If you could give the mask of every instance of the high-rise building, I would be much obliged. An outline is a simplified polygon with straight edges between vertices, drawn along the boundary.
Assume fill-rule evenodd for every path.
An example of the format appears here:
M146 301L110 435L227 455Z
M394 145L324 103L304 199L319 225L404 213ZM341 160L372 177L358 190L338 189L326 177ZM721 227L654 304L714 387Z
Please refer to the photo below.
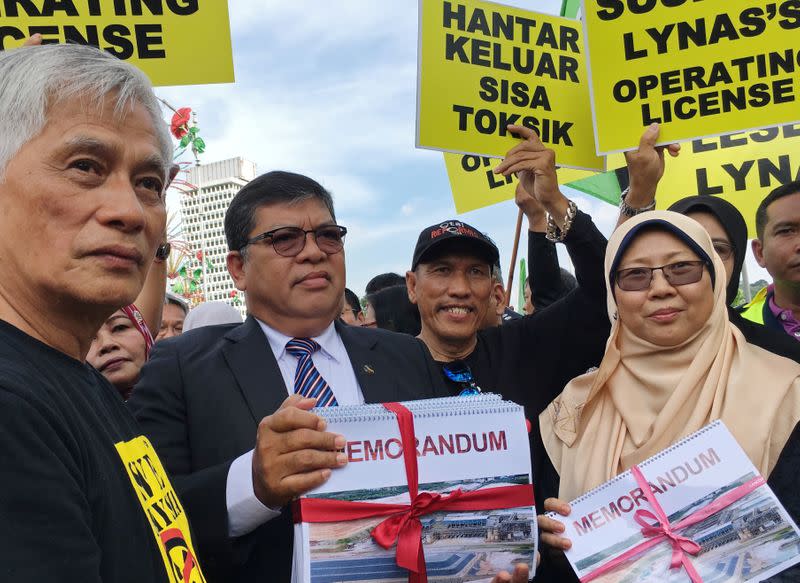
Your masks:
M256 177L256 164L240 157L229 159L193 167L189 170L186 180L195 187L189 195L180 197L180 205L184 238L193 250L191 269L202 269L199 293L195 296L194 301L224 301L237 307L244 316L246 312L245 299L240 292L237 297L231 297L236 288L226 266L227 245L224 230L224 217L231 200L243 186ZM197 253L207 261L198 260Z

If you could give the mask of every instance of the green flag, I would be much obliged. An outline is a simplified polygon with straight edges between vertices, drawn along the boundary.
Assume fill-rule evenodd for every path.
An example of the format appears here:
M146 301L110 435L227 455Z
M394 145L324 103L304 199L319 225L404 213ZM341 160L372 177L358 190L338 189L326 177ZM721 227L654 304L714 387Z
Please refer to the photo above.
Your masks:
M620 201L620 196L621 192L619 171L608 171L610 172L600 173L565 184L567 186L614 205L618 205Z
M564 17L573 18L577 18L577 14L580 7L580 0L562 0L562 5L560 15Z

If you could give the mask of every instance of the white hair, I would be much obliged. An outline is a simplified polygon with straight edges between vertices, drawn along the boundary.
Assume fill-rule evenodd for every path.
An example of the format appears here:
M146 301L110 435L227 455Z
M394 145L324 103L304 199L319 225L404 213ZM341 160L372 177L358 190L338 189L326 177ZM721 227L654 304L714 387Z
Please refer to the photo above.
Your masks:
M60 102L77 97L85 98L91 104L101 108L105 99L112 94L115 101L115 114L122 117L137 104L143 105L152 118L165 168L169 169L172 160L173 148L170 135L150 82L146 75L134 66L95 48L76 44L56 44L52 45L25 47L0 53L0 182L9 162L25 144L42 132L46 124L49 109Z
M242 317L239 311L231 305L221 301L212 301L203 303L190 310L184 321L183 328L183 333L193 329L207 326L242 322Z

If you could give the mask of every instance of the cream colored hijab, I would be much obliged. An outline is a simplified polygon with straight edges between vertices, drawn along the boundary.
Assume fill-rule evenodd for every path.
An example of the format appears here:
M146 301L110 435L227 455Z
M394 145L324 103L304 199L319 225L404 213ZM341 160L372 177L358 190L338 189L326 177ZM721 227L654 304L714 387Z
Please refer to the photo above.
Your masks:
M768 477L800 415L800 365L748 343L738 329L729 322L725 302L725 267L713 249L709 235L697 222L683 215L667 211L653 211L627 221L614 232L608 244L605 261L605 273L609 274L614 263L643 226L660 224L684 240L691 239L713 262L716 279L714 286L714 305L710 318L694 336L676 347L660 347L634 336L616 316L616 304L607 274L608 310L613 323L605 354L599 368L573 380L540 416L541 432L546 449L560 477L559 498L571 500L657 453L716 419L722 419L761 473Z

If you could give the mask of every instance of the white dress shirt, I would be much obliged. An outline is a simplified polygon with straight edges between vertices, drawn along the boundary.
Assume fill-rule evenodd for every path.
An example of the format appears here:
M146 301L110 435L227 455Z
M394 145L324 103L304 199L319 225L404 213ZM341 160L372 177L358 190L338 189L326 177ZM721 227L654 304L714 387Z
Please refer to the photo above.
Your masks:
M233 538L247 534L262 524L280 514L280 510L266 507L255 497L252 480L252 463L253 449L234 460L230 467L226 484L226 495L229 536ZM327 381L340 405L359 404L364 403L364 398L345 347L332 322L321 335L313 338L321 347L312 356L312 361L322 377ZM294 393L294 381L298 358L286 352L286 345L292 338L273 329L261 321L257 320L267 339L270 348L277 362L287 390L287 396ZM263 390L267 391L272 388L265 385Z

